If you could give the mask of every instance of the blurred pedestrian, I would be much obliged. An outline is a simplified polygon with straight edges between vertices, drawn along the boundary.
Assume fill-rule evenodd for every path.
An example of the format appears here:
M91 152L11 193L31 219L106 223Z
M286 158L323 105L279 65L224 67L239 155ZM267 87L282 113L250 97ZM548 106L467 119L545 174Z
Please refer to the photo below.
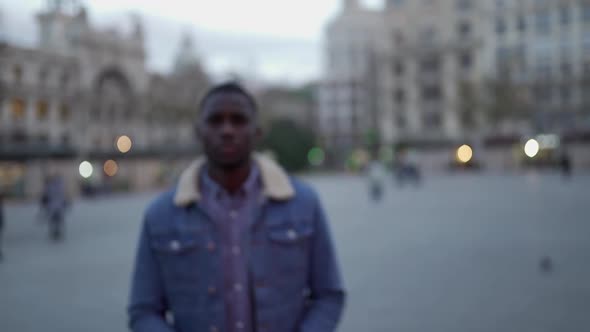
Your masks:
M195 127L205 154L182 173L176 188L158 197L146 211L139 242L131 288L128 323L133 331L274 331L335 331L343 309L344 291L327 221L316 192L308 185L287 175L273 160L252 152L260 136L256 103L251 94L236 84L229 83L212 88L202 100Z
M572 164L571 159L568 153L564 148L561 152L560 159L560 166L562 174L565 179L569 179L571 177L572 173Z
M367 173L369 188L369 193L371 200L376 201L380 201L383 195L384 191L384 183L387 176L387 172L386 168L382 162L377 158L373 158L367 166Z
M0 187L0 261L2 261L3 257L3 242L4 222L4 213L3 209L4 201L4 196L2 191Z
M421 178L422 178L417 155L414 151L408 149L404 149L399 151L397 155L397 166L395 172L396 178L399 186L403 186L407 182L412 183L417 186L421 183Z
M62 177L58 175L53 175L46 179L41 198L41 209L48 223L50 238L55 241L59 241L63 239L65 231L65 216L69 203L65 187L65 184Z

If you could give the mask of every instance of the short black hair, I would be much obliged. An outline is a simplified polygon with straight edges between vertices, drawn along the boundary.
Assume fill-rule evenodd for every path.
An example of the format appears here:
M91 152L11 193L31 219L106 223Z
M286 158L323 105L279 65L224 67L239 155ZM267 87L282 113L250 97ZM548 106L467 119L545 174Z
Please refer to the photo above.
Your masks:
M258 106L254 97L244 88L238 83L234 82L228 82L226 83L220 84L213 87L205 94L200 103L200 111L202 111L207 102L214 96L221 93L234 93L239 94L246 98L247 102L251 106L254 113L257 114Z

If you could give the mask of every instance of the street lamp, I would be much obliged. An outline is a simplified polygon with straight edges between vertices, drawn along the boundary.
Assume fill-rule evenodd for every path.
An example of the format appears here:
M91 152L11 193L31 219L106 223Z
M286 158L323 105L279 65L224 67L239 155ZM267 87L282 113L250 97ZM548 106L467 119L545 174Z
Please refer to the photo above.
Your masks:
M530 139L525 145L524 150L525 154L530 158L534 158L538 153L540 149L540 146L538 141L534 139Z
M118 138L116 143L118 150L122 153L126 153L130 151L132 147L132 141L129 136L123 135Z
M79 166L79 172L82 177L86 179L90 178L92 176L93 172L93 167L91 163L87 161L83 161Z
M473 150L470 146L465 144L458 148L457 153L457 160L460 162L465 164L471 161L473 157Z

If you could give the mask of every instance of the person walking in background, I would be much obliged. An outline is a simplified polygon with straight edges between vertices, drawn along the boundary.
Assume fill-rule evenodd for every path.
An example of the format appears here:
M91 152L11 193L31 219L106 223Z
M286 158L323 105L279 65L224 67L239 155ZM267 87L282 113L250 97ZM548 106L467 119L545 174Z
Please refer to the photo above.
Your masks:
M212 88L201 101L196 130L205 154L183 172L176 187L156 199L147 209L140 236L132 279L128 311L130 328L136 332L185 332L200 331L223 332L280 332L284 331L317 332L334 332L344 307L345 294L327 221L316 192L306 184L289 176L273 160L253 152L256 141L260 139L256 102L250 94L237 84L229 83Z
M4 260L3 259L3 243L4 223L4 214L3 207L4 201L4 197L1 187L0 190L0 261Z
M561 150L559 163L562 174L562 175L564 179L568 180L571 178L572 172L572 162L569 154L565 148Z
M59 241L63 239L65 230L65 218L66 210L69 206L64 182L62 177L58 175L53 175L46 179L45 184L41 198L41 209L48 222L49 232L50 238L55 241Z
M370 198L374 201L380 201L384 192L384 183L386 179L387 175L387 171L385 167L381 161L377 157L373 157L367 166L367 174L369 185L369 192Z

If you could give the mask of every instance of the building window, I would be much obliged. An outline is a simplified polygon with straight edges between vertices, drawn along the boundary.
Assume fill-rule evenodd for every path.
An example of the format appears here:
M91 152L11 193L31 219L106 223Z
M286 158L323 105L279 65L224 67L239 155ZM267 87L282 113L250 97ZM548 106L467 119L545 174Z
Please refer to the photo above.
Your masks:
M12 118L15 120L21 120L25 118L26 107L26 103L21 99L16 99L12 100L11 108Z
M439 71L440 63L438 58L436 57L432 57L424 59L421 62L421 68L423 72L437 72Z
M520 32L522 32L526 31L526 25L527 27L526 18L524 15L519 15L517 19L517 27Z
M405 4L405 0L387 0L387 6L390 7L396 7L403 6Z
M398 110L395 115L395 119L398 128L404 128L407 126L407 122L405 114L402 111Z
M442 95L442 90L441 92L440 86L426 86L422 88L422 98L425 100L429 101L433 101L440 100Z
M540 79L545 80L550 80L551 78L551 67L549 64L543 63L542 64L538 64L536 68L537 77Z
M504 20L505 19L499 18L496 21L496 31L497 35L501 36L502 34L503 36L506 31L506 24Z
M69 120L71 115L70 112L68 105L63 104L60 108L60 117L62 121L67 121Z
M566 5L562 5L560 8L560 21L562 25L566 25L570 24L571 19L571 15L570 8Z
M438 112L425 112L423 116L423 123L425 128L428 129L440 129L442 122L442 117L440 113Z
M404 73L405 72L405 68L402 62L398 60L394 61L394 74L397 76L402 76Z
M44 101L39 101L37 104L37 119L39 120L43 120L47 119L48 115L48 109L49 111L48 103Z
M39 72L39 82L38 82L40 86L45 86L47 85L48 75L49 77L47 68L42 68Z
M394 41L395 45L399 45L403 44L405 39L403 33L400 31L394 31Z
M69 146L71 141L70 136L66 134L64 134L61 138L61 143L65 146Z
M589 3L585 3L583 4L582 5L582 19L584 23L590 23L590 5Z
M542 86L538 86L534 89L535 99L540 102L543 102L548 103L552 101L552 95L553 91L550 86L543 85Z
M472 0L457 0L456 4L458 9L461 11L468 11L472 9L473 5L473 4Z
M459 58L459 62L462 69L466 70L471 68L473 61L473 59L470 53L464 52L466 53L462 53Z
M420 32L419 40L424 44L425 44L429 45L434 43L436 39L436 31L434 27L432 26L428 26L423 28Z
M397 89L394 93L394 98L396 102L396 103L401 104L405 102L405 96L406 98L405 91L401 89Z
M543 10L536 14L535 19L535 24L536 30L538 34L548 34L550 33L551 25L551 19L550 12L547 10Z
M23 70L21 66L19 65L15 65L13 68L13 78L15 83L18 84L22 83L23 74Z
M562 76L565 77L570 77L572 74L572 67L570 63L563 63L561 64L561 68Z
M564 105L566 104L570 104L571 100L571 91L570 87L566 85L562 85L560 88L560 95L561 101Z
M458 33L461 38L466 38L470 36L471 32L471 24L468 22L460 22L458 25Z
M66 73L64 73L61 77L61 88L64 89L66 88L69 82L69 75Z

